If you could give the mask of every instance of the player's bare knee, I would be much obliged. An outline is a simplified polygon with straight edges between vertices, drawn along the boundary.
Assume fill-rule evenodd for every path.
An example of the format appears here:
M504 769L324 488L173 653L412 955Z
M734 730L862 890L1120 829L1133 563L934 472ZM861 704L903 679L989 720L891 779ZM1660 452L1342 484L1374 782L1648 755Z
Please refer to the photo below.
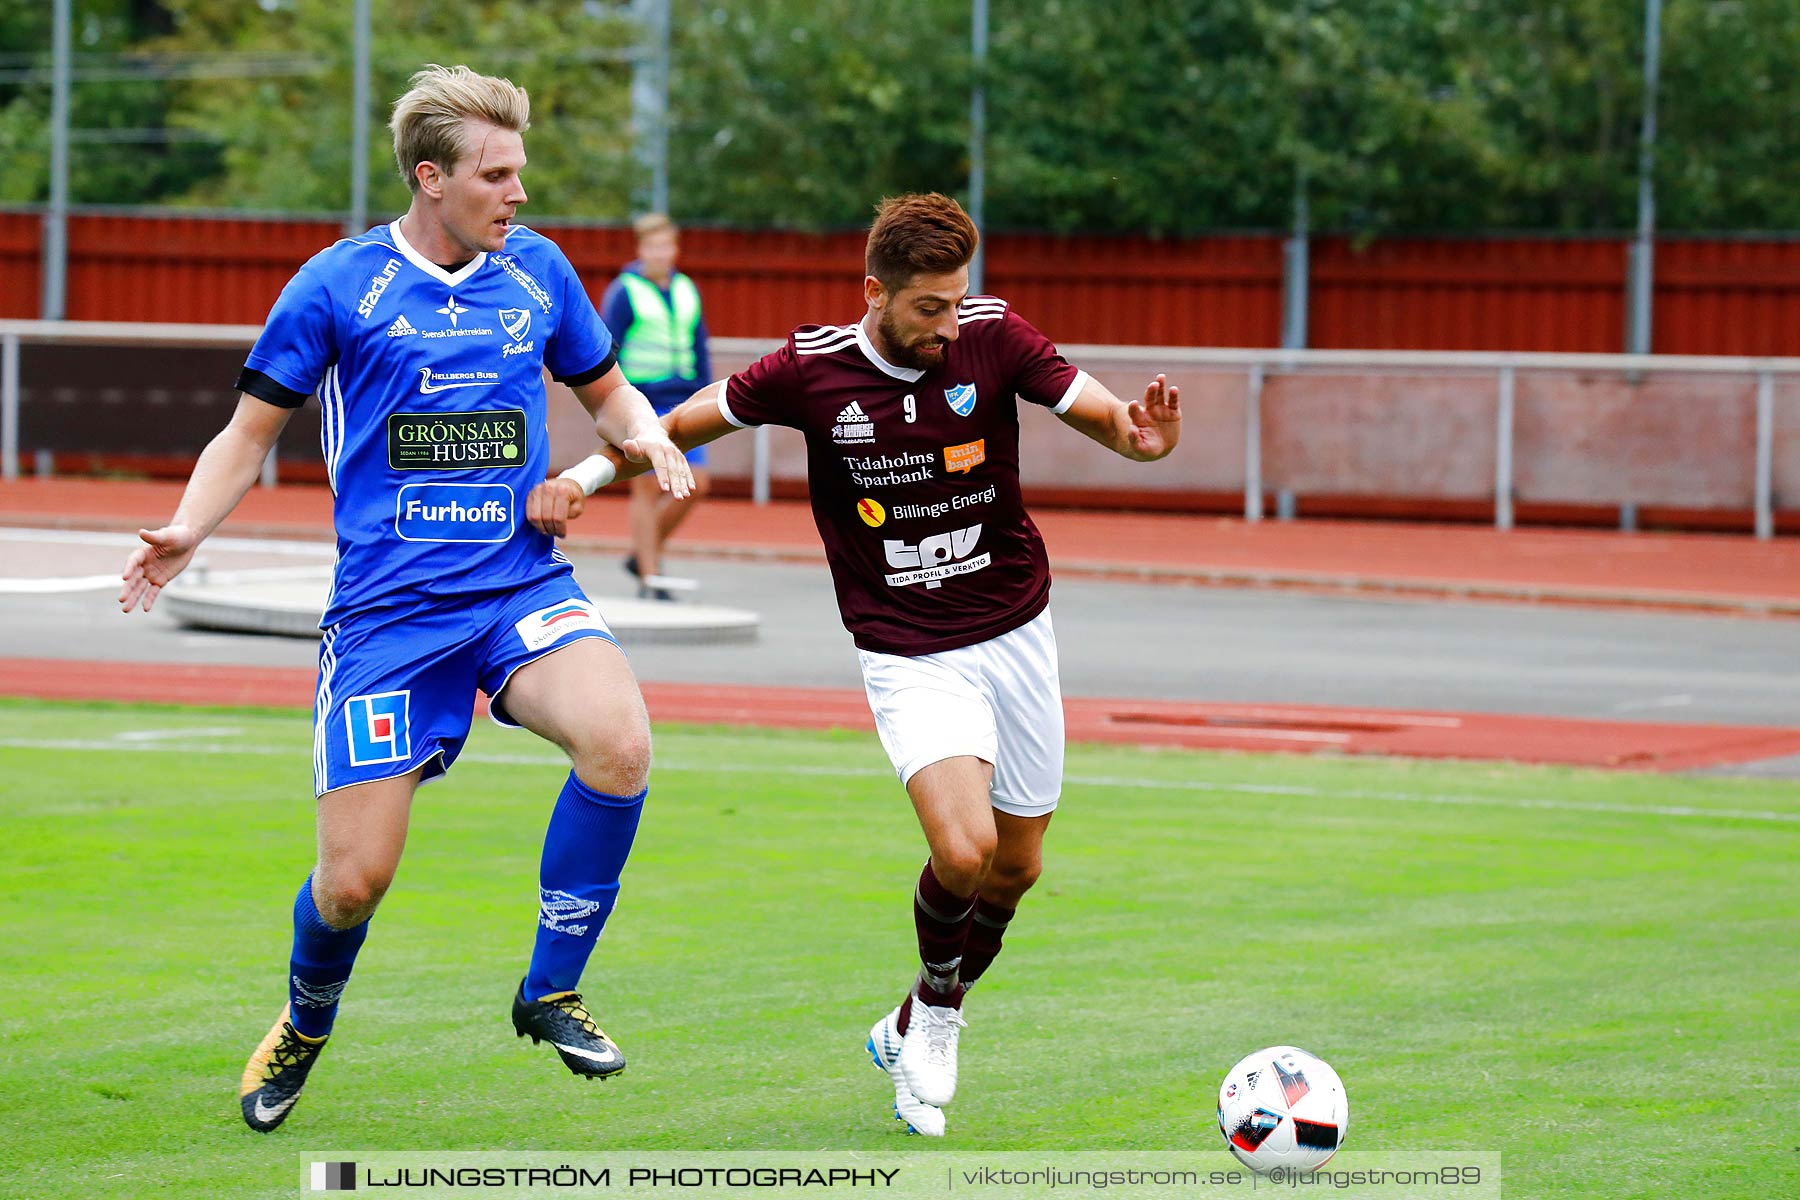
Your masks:
M949 841L945 846L933 848L932 863L934 872L945 887L956 895L971 896L981 888L990 871L996 847L993 841L974 837L965 837Z
M393 872L376 869L352 869L331 873L322 880L315 877L315 903L324 922L336 929L350 928L369 918L378 906L392 882Z
M990 900L1009 908L1017 907L1019 901L1037 881L1041 874L1042 867L1041 860L1026 863L1001 861L993 864L981 888L982 894Z
M640 723L633 723L629 726L595 730L569 749L577 776L590 787L614 795L631 795L643 790L647 783L651 759L651 737L648 728Z

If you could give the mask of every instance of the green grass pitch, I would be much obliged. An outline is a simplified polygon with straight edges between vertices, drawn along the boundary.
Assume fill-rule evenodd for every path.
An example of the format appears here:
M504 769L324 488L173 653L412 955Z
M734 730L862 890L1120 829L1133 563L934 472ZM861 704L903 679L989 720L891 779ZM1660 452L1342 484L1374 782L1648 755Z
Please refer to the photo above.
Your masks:
M1047 870L969 1009L961 1088L943 1144L904 1138L861 1042L909 980L914 953L907 897L923 851L912 815L872 736L659 727L652 795L620 903L584 987L633 1065L605 1086L575 1082L548 1051L513 1038L506 1008L531 944L538 843L563 770L543 743L480 723L462 763L418 796L406 862L372 929L330 1047L288 1125L266 1138L241 1126L234 1091L244 1058L281 1007L291 896L311 863L310 730L305 714L0 702L0 1173L7 1196L290 1194L299 1148L430 1149L1216 1149L1215 1089L1235 1059L1268 1043L1306 1046L1339 1069L1351 1098L1350 1150L1501 1150L1507 1196L1754 1197L1800 1193L1800 789L1784 784L1456 764L1282 758L1072 747L1065 799L1048 838Z

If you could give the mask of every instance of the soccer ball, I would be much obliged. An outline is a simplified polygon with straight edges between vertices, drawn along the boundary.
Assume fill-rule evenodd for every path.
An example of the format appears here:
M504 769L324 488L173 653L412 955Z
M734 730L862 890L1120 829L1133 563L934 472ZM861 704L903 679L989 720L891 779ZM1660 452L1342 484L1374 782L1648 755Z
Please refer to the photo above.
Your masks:
M1275 1046L1255 1052L1241 1060L1227 1074L1219 1091L1218 1118L1220 1130L1235 1157L1254 1171L1263 1174L1279 1166L1308 1172L1324 1165L1342 1145L1348 1126L1348 1105L1343 1083L1327 1063L1303 1050L1289 1046Z

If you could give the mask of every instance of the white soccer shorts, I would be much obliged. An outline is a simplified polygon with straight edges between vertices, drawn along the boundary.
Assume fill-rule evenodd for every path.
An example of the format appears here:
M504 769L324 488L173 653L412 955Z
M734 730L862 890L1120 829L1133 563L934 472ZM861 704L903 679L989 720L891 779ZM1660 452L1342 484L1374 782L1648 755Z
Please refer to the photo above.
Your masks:
M1064 726L1056 647L1048 609L1023 627L974 645L922 656L903 656L859 650L866 693L883 744L904 786L919 769L945 759L964 755L978 757L994 766L990 800L997 810L1021 817L1045 816L1057 807L1063 774Z

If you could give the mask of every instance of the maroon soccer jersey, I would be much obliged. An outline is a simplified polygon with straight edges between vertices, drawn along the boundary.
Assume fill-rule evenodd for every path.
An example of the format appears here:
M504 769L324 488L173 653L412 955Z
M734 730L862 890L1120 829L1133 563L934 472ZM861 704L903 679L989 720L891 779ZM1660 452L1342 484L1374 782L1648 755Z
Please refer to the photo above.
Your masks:
M723 416L739 427L773 424L797 428L806 437L812 510L828 556L843 622L862 649L913 656L970 645L1008 632L1032 620L1047 606L1050 581L1043 539L1022 506L1016 396L1062 413L1072 404L1085 378L1044 336L995 297L969 297L958 309L959 332L939 366L921 372L885 362L859 325L800 327L781 348L728 379L719 401Z

